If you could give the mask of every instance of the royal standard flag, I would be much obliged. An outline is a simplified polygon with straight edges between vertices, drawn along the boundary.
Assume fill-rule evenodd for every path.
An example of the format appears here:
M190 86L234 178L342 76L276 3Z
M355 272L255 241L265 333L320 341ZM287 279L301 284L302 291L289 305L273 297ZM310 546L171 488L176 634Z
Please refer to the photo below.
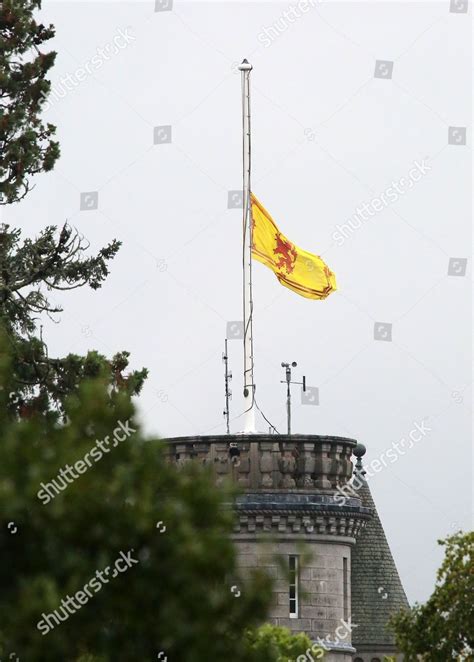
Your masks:
M253 237L252 254L254 258L269 267L276 275L281 284L304 297L312 299L324 299L331 293L337 289L335 276L320 257L301 249L291 242L281 233L270 215L253 194L251 194L251 202Z

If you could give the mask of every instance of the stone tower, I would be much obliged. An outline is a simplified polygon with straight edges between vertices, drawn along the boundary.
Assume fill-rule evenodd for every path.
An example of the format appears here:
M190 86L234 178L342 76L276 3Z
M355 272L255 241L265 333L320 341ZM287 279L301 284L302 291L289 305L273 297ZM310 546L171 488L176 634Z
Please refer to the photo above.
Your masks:
M338 503L334 497L351 479L353 468L351 457L357 445L355 440L341 437L294 434L290 436L259 434L171 438L166 440L168 460L179 465L193 461L212 467L217 485L229 479L243 490L234 505L236 513L234 538L241 570L257 567L266 569L274 578L274 598L269 615L271 623L288 627L294 632L305 632L315 643L307 658L308 662L315 659L318 648L325 650L324 662L375 661L380 654L394 653L393 642L383 630L385 616L395 605L407 603L366 482L364 489ZM375 599L381 599L377 589L379 585L393 592L394 599L382 606L384 610L378 614ZM281 566L277 556L283 559L286 569Z

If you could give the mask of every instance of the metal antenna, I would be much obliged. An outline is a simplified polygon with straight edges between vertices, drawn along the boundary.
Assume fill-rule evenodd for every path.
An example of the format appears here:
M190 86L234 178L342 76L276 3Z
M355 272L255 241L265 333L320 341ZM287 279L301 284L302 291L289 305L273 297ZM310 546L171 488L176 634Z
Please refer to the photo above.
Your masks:
M303 386L303 391L306 392L306 378L307 377L303 376L303 382L293 382L291 379L291 368L297 367L297 362L292 362L290 367L289 363L282 362L281 365L285 369L286 375L286 379L280 383L287 383L287 434L291 436L291 391L290 384L298 384Z
M225 351L222 358L225 365L225 409L223 413L226 420L226 426L227 434L230 434L230 408L229 403L232 396L232 393L229 387L230 382L232 379L232 373L228 369L228 342L225 338Z

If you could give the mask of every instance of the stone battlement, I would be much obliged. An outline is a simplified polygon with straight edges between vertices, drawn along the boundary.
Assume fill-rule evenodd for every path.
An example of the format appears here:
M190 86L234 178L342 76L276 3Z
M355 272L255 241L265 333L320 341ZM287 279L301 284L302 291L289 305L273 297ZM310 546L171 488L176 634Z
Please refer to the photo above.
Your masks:
M261 434L257 435L225 435L178 437L165 440L168 460L181 466L190 461L196 461L211 467L215 475L217 485L229 479L245 490L282 491L332 491L346 484L352 476L352 468L351 456L357 442L348 438L332 436L304 435L278 435Z

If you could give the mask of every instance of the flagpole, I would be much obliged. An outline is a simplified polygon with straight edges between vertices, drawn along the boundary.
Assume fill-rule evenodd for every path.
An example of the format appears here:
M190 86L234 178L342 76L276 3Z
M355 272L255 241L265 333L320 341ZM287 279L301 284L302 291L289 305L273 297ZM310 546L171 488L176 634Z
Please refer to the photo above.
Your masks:
M241 72L242 90L243 151L243 308L244 330L244 401L245 407L244 434L255 434L255 396L253 342L253 309L252 286L252 232L250 192L251 166L250 88L250 73L252 66L245 58L239 68Z

